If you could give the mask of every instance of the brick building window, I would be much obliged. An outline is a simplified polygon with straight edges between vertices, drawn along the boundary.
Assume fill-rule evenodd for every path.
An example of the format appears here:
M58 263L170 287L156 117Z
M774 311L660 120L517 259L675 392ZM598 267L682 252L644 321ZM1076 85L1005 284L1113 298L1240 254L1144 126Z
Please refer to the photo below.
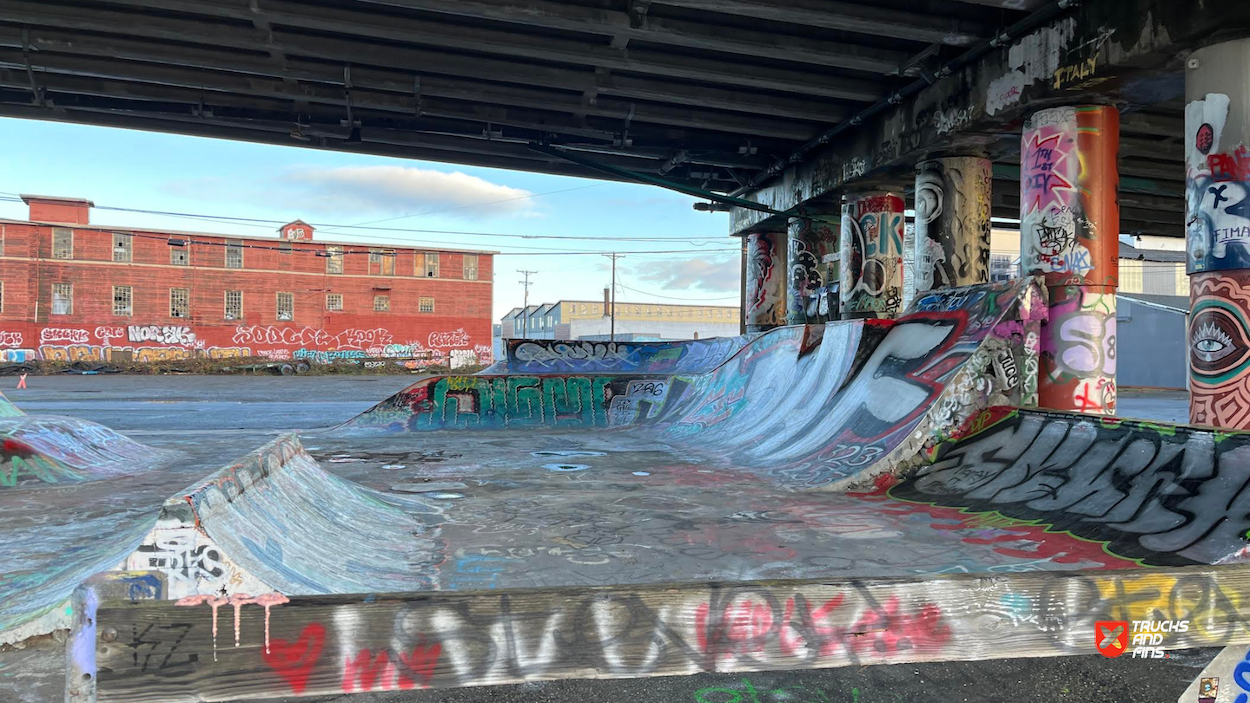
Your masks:
M186 288L174 288L170 290L170 316L177 318L189 318L190 294L190 290Z
M4 246L6 235L6 229L4 225L0 225L0 256L4 256Z
M113 262L131 262L133 258L133 236L126 233L113 233Z
M4 297L3 292L4 286L4 282L0 280L0 313L4 312L3 311L3 307Z
M243 292L239 290L229 290L225 292L225 301L224 316L226 320L240 320L243 316Z
M371 249L369 255L369 275L394 276L396 253L391 250L387 250Z
M343 311L343 294L327 294L326 299L326 311Z
M389 299L389 295L376 295L374 298L374 305L373 307L374 311L383 312L390 310Z
M478 256L465 254L463 258L463 278L466 280L478 280Z
M53 229L52 259L73 259L73 229L57 227Z
M129 317L133 315L133 288L130 286L113 286L113 312L114 316L120 316Z
M189 253L186 247L170 247L170 265L185 266L189 265Z
M327 274L343 274L343 247L339 246L327 246L325 251L327 255L326 270Z
M73 294L73 284L60 283L52 285L52 315L71 315L73 312L72 300Z
M292 321L294 309L293 293L287 292L280 292L276 294L276 317L278 321Z
M288 239L280 242L279 250L281 254L288 255L292 253L293 249L292 243Z
M430 297L419 297L419 312L426 313L434 313L434 298Z
M243 249L241 245L237 244L227 244L225 252L225 268L243 269Z
M439 253L427 252L422 254L417 254L416 259L416 263L417 267L416 271L417 275L429 278L439 278Z

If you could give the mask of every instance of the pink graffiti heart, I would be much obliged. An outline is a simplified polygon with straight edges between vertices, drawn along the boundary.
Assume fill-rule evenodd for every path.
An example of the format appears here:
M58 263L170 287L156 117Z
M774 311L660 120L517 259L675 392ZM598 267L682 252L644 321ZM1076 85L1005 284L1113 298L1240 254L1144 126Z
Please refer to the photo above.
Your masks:
M303 629L298 639L293 643L276 637L271 642L269 651L262 652L263 660L286 680L295 694L301 694L306 688L308 679L322 652L325 636L325 627L319 623L311 623Z

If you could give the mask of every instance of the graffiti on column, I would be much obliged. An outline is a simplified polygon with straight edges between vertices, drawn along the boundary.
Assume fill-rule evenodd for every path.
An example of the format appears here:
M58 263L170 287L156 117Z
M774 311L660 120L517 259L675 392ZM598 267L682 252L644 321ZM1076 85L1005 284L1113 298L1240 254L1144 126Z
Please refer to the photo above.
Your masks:
M904 232L904 205L901 197L889 193L846 195L843 205L841 237L844 262L841 268L841 301L843 313L855 317L893 318L899 311L902 295L902 259Z
M1250 271L1238 270L1202 273L1191 276L1192 310L1189 331L1189 362L1191 378L1191 421L1196 424L1241 428L1250 426Z
M784 235L776 233L753 233L747 236L747 267L745 317L748 331L762 331L785 324L785 312L783 298L783 288L785 284L785 266L784 257L778 257L778 246Z
M788 261L790 276L787 288L787 300L786 323L791 324L817 323L837 318L839 281L836 263L839 244L838 234L827 222L804 217L791 219L788 243Z
M1250 268L1250 155L1244 145L1231 145L1221 142L1228 113L1229 96L1221 94L1207 94L1204 99L1191 101L1186 107L1186 133L1187 201L1186 229L1189 272Z
M1048 323L1049 333L1042 336L1040 402L1044 407L1069 408L1085 413L1114 414L1116 405L1116 298L1112 288L1086 286L1066 286L1052 289Z
M1118 212L1114 197L1117 175L1114 158L1097 158L1102 151L1118 143L1118 118L1113 107L1068 107L1040 110L1026 121L1023 134L1021 161L1021 199L1022 265L1026 272L1045 275L1048 286L1075 284L1116 286L1118 246L1097 246L1100 235L1118 240Z
M933 289L985 283L989 280L991 171L989 160L968 157L925 161L917 166L915 204L914 273L916 295Z

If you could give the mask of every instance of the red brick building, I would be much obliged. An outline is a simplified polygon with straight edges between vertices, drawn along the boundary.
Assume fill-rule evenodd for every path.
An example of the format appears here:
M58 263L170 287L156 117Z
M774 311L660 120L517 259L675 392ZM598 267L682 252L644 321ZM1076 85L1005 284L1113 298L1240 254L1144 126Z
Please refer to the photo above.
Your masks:
M418 359L418 363L489 363L491 345L492 252L330 242L314 238L313 227L299 220L282 227L278 238L246 237L90 225L90 200L23 195L29 207L29 221L0 219L0 358L11 363L33 358L83 360L156 360L202 355L213 357L261 356L276 360L371 358Z

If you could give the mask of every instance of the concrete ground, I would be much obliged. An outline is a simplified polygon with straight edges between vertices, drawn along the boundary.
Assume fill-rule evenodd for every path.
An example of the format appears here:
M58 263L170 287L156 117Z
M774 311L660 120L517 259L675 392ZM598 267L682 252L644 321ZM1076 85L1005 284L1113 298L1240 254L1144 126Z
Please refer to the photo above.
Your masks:
M564 681L511 686L310 699L325 701L445 701L449 702L635 700L704 703L875 703L879 701L1174 701L1217 650L1178 652L1169 660L1104 659L1100 656L898 665L824 670L603 681ZM283 429L318 429L341 422L412 382L409 376L278 377L110 376L34 377L25 391L3 389L10 399L29 412L73 415L114 427L144 442L190 450L191 461L182 470L206 474L238 453L251 449ZM0 653L0 703L59 700L63 683L61 644L51 637L26 649ZM1185 393L1121 391L1121 415L1167 421L1183 420L1188 413ZM323 465L349 475L360 468L351 464ZM384 478L352 476L368 483L392 483L392 474Z

